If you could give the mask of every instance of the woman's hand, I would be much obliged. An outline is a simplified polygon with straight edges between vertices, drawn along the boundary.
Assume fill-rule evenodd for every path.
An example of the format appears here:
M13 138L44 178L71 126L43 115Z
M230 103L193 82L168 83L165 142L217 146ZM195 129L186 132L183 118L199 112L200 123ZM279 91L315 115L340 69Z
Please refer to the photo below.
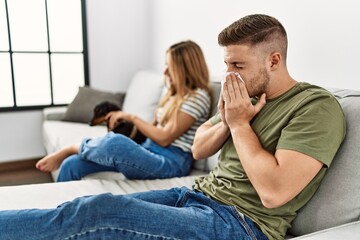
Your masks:
M127 121L132 122L133 116L133 115L120 111L111 111L113 112L109 112L105 117L105 119L108 123L108 126L110 130L112 130L117 126L120 121Z

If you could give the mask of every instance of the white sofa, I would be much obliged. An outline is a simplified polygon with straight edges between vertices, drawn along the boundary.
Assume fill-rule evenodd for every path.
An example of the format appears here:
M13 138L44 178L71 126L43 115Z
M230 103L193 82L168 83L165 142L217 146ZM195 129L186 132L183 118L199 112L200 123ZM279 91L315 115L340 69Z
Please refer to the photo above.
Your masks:
M347 119L348 129L347 137L341 147L321 186L313 198L300 212L288 234L286 238L303 239L360 239L360 180L360 150L358 146L360 138L360 92L348 90L338 90L332 90L342 105ZM88 175L81 181L0 187L0 210L11 209L38 208L46 208L55 207L64 201L68 201L80 196L109 192L116 194L120 194L157 189L164 189L179 186L192 187L194 178L200 175L205 174L216 165L217 155L206 160L196 161L190 176L161 180L128 180L118 173L107 172ZM100 136L106 133L106 128L102 126L90 127L86 124L82 123L65 122L60 120L64 115L66 107L45 109L43 127L44 145L48 153L52 152L69 144L78 143L85 137L93 137ZM134 76L126 93L123 110L136 114L149 121L162 92L162 74L150 71L140 71ZM216 99L220 89L220 83L215 81L212 86ZM212 104L215 111L217 99Z

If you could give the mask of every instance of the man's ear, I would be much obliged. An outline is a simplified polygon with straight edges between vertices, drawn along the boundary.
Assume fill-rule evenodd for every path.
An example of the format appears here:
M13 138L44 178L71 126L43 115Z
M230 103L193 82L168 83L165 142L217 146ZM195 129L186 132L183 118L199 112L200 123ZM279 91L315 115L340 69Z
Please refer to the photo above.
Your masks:
M270 69L273 70L277 69L280 65L282 58L280 53L278 52L273 52L270 56Z

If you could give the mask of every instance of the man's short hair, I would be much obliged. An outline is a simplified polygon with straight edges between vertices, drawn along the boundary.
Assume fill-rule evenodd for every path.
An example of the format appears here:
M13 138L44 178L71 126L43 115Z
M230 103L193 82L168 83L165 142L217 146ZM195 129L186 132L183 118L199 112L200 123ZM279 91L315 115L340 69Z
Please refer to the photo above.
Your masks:
M267 44L270 51L279 51L286 61L287 49L287 34L285 29L281 23L275 18L267 15L261 14L254 14L252 15L248 15L236 21L221 31L218 37L218 41L219 45L225 47L231 45L247 44L251 47L256 46L262 44Z

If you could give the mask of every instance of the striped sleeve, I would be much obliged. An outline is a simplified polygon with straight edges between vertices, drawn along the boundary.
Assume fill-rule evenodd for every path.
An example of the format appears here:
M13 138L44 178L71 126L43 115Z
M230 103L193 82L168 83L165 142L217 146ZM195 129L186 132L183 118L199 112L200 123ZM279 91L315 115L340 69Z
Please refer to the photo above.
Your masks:
M180 111L184 112L190 115L196 119L203 117L208 115L210 107L210 103L211 103L209 94L204 90L202 89L197 89L195 94L192 95L185 100L182 105Z
M181 107L180 111L184 112L194 117L196 121L194 123L191 127L172 143L172 145L180 148L184 151L190 152L191 148L197 128L208 119L209 114L210 110L211 100L210 95L205 90L201 89L197 89L195 93L187 98L183 103Z

